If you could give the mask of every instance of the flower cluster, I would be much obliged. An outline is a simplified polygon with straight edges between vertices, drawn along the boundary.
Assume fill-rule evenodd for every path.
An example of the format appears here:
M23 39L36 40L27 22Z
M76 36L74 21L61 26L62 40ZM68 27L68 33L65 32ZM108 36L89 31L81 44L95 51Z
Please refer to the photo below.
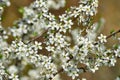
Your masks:
M116 47L114 46L110 48L106 48L105 43L107 43L107 38L112 37L110 36L114 35L120 31L114 33L109 36L108 37L102 34L101 34L97 38L97 32L100 26L103 26L98 23L91 23L91 17L92 17L97 14L98 0L80 0L79 5L80 6L70 7L70 9L65 11L65 13L60 15L56 18L56 16L49 12L49 8L53 8L57 9L64 6L65 2L65 0L35 0L34 2L29 5L31 6L25 7L20 9L20 11L23 15L22 19L15 21L15 23L13 27L6 29L3 28L1 24L0 25L0 79L25 80L52 80L59 73L64 71L68 76L72 77L72 79L77 79L78 76L82 73L87 72L85 71L93 72L93 73L97 70L98 70L100 66L115 66L116 60L116 58L120 57L120 44ZM2 2L0 2L0 17L2 17L3 8L3 4L8 6L10 3L6 0L2 0ZM14 40L8 43L9 36L13 36ZM80 24L81 24L88 27L83 27L83 29L79 28ZM78 25L76 25L75 26L76 20ZM82 63L83 67L80 67ZM82 80L86 80L84 77Z
M47 2L49 7L51 8L58 9L61 7L64 7L66 2L66 0L56 0L56 2L53 0L48 0L48 2Z

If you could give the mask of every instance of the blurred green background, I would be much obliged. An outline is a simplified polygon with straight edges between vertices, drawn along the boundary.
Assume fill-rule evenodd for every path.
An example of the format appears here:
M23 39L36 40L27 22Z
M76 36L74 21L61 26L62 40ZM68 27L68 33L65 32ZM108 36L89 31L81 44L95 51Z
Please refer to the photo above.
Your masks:
M106 21L104 26L101 31L101 33L104 33L105 35L109 35L111 30L116 30L120 29L120 0L99 0L99 4L98 13L96 16L97 19L95 20L99 20L99 18L103 17L105 20ZM11 27L12 26L14 21L20 19L22 16L19 12L18 10L20 7L27 6L33 1L35 0L10 0L11 2L11 6L6 8L5 9L3 16L3 20L2 22L3 26L7 28L7 27ZM117 60L117 63L115 67L109 67L111 68L105 67L100 67L100 69L93 74L88 72L86 73L81 74L80 77L80 78L83 77L87 78L87 80L113 80L118 76L120 75L120 60ZM58 15L64 13L65 10L71 6L78 5L78 1L80 0L66 0L67 2L67 3L65 7L58 10L51 10L52 13L56 15ZM61 73L62 78L64 78L61 80L72 80L68 77L66 77L66 75L67 74ZM109 41L107 45L108 46L112 46L115 41L116 40L110 39L109 40Z

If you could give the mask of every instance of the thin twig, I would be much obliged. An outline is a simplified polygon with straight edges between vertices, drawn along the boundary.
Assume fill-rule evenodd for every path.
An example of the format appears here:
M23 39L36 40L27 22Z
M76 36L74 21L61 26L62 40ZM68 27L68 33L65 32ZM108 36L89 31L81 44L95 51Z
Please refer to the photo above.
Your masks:
M120 28L118 31L114 32L108 36L107 35L107 39L110 38L115 35L119 33L120 33Z
M42 37L44 33L45 34L48 30L49 29L46 30L40 35L34 38L27 43L28 44Z

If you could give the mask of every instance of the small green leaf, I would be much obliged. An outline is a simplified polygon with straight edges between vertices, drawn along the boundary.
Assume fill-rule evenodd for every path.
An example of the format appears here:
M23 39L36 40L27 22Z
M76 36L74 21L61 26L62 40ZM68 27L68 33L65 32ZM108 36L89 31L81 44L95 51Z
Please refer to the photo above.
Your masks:
M43 14L44 13L39 13L38 15L39 19Z
M0 52L0 58L1 60L3 56Z
M113 46L115 48L113 49L118 49L119 45L117 44Z
M70 10L70 8L69 8L65 11L69 12Z
M115 31L113 28L110 32L110 34L114 33Z
M37 32L33 32L33 35L36 36L38 35Z
M22 14L24 13L24 7L20 7L18 11Z

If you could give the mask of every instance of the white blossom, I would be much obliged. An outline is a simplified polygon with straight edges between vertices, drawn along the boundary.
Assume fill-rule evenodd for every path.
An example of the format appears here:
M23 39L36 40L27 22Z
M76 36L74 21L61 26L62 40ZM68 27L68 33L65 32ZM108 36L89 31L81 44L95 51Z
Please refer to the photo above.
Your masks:
M99 39L101 43L103 43L107 42L106 37L106 35L105 37L102 33L98 38Z
M9 79L15 80L19 80L18 77L18 75L12 74L9 76Z

